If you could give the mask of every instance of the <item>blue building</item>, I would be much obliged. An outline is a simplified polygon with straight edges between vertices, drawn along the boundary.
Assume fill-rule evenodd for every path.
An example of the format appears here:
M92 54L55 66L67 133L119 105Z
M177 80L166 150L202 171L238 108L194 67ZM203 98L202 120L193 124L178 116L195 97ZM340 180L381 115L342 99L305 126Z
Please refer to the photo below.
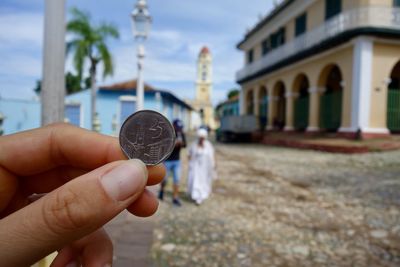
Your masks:
M120 127L125 119L136 110L136 80L120 83L109 86L103 86L99 88L96 98L96 106L101 129L100 131L105 134L114 135L118 133ZM17 100L0 98L0 112L5 117L3 125L4 134L9 134L24 130L35 128L40 126L40 102L37 100ZM146 84L145 87L144 108L154 110L164 114L171 121L178 118L183 121L186 129L188 129L190 124L192 108L183 101L168 91L156 89ZM90 112L90 90L86 90L67 96L65 102L65 115L66 121L74 125L85 128L90 129L92 124L92 120Z
M239 100L238 96L231 98L217 105L216 110L217 116L219 119L225 116L239 115Z

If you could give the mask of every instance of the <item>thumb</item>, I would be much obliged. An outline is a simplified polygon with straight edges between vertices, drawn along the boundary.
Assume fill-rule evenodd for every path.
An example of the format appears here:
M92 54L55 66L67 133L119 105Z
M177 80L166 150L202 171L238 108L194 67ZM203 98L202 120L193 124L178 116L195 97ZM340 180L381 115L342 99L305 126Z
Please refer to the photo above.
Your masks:
M35 202L1 220L0 221L0 229L1 243L7 241L7 244L1 244L0 257L7 266L23 266L28 265L55 250L94 231L103 225L134 202L143 192L147 182L147 170L144 164L138 160L112 162L91 172L74 179Z

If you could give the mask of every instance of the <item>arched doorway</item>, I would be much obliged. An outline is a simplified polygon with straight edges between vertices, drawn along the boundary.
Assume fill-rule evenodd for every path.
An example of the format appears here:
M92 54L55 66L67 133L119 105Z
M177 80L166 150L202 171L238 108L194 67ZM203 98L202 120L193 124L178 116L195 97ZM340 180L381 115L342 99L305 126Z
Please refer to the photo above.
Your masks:
M260 88L258 97L259 101L259 116L260 128L262 131L265 127L267 122L268 110L268 97L267 90L264 86Z
M286 121L286 110L285 91L285 87L284 82L280 81L275 84L273 94L274 98L275 110L273 120L273 125L275 129L277 129L281 130L284 128Z
M320 76L319 83L320 86L325 89L320 99L320 118L319 122L320 128L329 131L337 131L341 125L342 107L343 84L342 75L340 69L337 65L330 65L325 67Z
M388 129L392 132L400 132L400 62L399 60L395 66L394 66L390 75L390 82L388 86L388 90L387 111L387 125Z
M246 101L246 114L251 115L255 114L254 113L254 92L253 90L249 90L247 94Z
M293 90L296 96L294 103L294 129L303 131L308 127L309 109L309 80L305 74L299 74L296 78L293 85Z

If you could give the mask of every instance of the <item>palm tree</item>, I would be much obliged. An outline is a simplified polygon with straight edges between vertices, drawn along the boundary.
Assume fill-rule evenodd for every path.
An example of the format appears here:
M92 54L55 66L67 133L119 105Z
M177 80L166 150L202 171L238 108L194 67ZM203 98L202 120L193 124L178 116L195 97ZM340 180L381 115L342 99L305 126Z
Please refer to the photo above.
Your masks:
M98 25L91 24L89 13L81 11L76 8L72 8L70 12L71 14L71 19L67 25L67 32L71 33L75 38L71 41L67 42L67 53L72 51L74 52L73 59L74 66L78 74L79 81L82 81L82 75L85 62L89 62L90 66L89 70L91 85L91 111L92 125L94 120L96 109L95 96L96 98L96 77L97 65L102 62L103 66L103 78L113 75L113 66L112 57L106 44L106 40L110 37L117 39L119 38L119 33L117 29L114 25L107 23L102 23Z

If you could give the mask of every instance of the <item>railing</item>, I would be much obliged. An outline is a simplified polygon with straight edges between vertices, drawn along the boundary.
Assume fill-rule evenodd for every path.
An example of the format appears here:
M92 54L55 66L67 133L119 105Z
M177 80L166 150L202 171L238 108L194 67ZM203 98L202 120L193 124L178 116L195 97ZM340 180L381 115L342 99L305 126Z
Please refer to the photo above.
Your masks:
M363 27L371 27L393 29L400 30L400 8L386 7L363 7L342 12L342 13L325 22L320 26L296 38L292 41L270 52L258 60L244 67L236 73L236 80L241 80L249 76L254 74L263 69L269 67L282 60L298 53L314 46L321 42L339 34L347 31Z

